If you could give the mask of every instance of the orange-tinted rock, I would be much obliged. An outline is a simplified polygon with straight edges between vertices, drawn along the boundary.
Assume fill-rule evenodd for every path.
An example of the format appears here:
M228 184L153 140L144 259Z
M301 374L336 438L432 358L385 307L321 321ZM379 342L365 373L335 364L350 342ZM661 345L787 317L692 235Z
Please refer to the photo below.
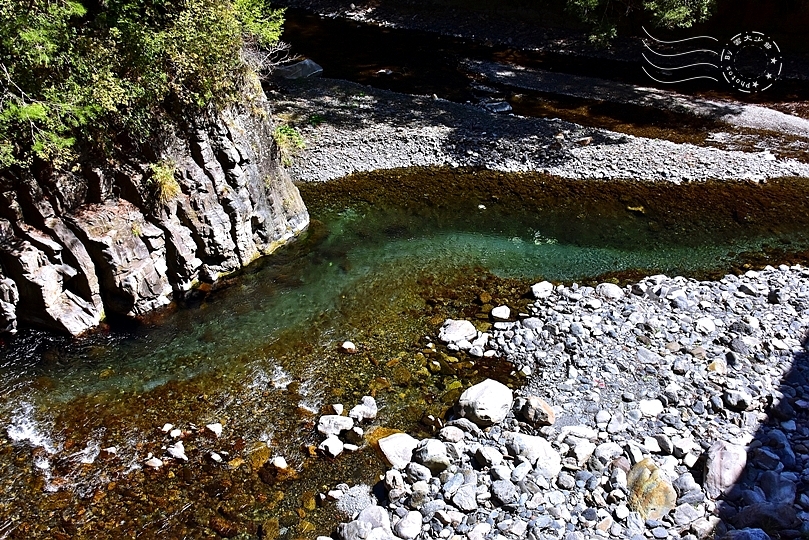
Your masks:
M653 461L647 458L636 464L629 472L627 476L627 482L630 493L629 500L630 507L641 514L644 519L660 519L671 511L676 505L677 495L672 485Z

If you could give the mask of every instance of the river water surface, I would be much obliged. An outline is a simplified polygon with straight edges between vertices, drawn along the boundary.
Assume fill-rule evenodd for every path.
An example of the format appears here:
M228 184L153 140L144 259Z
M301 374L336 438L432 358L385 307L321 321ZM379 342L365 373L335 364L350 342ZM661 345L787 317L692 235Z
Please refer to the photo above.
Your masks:
M218 535L309 537L329 533L339 519L332 505L316 506L313 496L343 481L372 483L385 468L370 446L332 461L316 454L316 419L334 402L350 408L366 393L376 396L381 416L365 430L373 438L394 429L423 431L425 415L443 416L464 387L489 375L516 386L520 381L503 360L450 357L428 347L445 317L470 317L482 331L490 326L488 312L494 304L508 304L515 314L525 309L530 284L538 280L590 283L609 279L620 282L654 272L706 278L755 266L805 260L809 247L809 185L801 179L754 184L645 185L627 182L576 182L541 176L438 169L390 171L358 175L335 182L299 186L313 220L308 232L297 242L260 261L214 291L201 291L177 306L136 323L110 325L87 337L74 340L25 331L2 349L0 421L4 427L0 441L0 538L212 538ZM161 458L176 440L161 429L167 422L181 430L188 461L169 459L156 471L143 465L150 453ZM264 462L275 454L285 456L298 477L286 480L274 474ZM341 354L338 349L344 339L358 344L357 355ZM202 427L216 421L224 426L219 438Z

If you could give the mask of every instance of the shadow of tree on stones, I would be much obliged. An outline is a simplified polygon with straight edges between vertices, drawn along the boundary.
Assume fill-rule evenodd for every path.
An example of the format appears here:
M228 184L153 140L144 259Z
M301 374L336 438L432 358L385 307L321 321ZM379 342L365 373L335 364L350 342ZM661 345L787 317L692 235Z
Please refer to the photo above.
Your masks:
M724 412L742 426L755 426L757 422L762 421L747 448L747 459L742 472L717 503L718 521L714 534L718 538L761 540L768 536L773 539L809 538L809 441L809 351L809 338L803 337L801 350L785 350L769 343L771 353L780 355L784 372L777 390L763 396L768 402L763 414L752 411ZM804 298L797 298L794 306L800 311L809 307Z

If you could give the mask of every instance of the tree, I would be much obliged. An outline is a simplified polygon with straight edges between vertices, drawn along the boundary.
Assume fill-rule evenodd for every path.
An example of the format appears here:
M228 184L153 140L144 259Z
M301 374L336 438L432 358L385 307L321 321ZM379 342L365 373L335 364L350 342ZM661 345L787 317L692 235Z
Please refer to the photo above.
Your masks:
M716 0L567 0L569 8L592 27L591 41L605 43L616 36L618 23L631 15L636 15L642 13L649 15L654 23L665 28L690 28L694 23L706 21L712 14L716 6Z
M284 12L270 9L266 0L101 0L97 2L72 0L0 0L0 168L31 166L35 162L51 167L70 167L81 150L108 151L120 136L135 141L147 140L174 111L198 111L210 106L223 106L239 99L253 70L242 51L249 47L272 47L280 36Z

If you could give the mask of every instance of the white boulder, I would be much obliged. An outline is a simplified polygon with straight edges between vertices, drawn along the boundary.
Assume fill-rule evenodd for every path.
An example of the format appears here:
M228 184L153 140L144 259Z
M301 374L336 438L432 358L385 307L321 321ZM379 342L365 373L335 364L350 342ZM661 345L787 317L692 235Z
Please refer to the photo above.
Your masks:
M502 422L513 406L513 394L511 390L500 382L490 379L484 381L465 390L460 397L458 405L461 416L468 418L478 425L483 427Z
M439 330L439 340L445 343L456 343L464 340L468 341L477 338L477 330L471 322L466 320L461 320L447 319Z

